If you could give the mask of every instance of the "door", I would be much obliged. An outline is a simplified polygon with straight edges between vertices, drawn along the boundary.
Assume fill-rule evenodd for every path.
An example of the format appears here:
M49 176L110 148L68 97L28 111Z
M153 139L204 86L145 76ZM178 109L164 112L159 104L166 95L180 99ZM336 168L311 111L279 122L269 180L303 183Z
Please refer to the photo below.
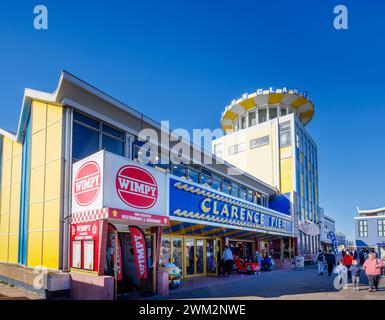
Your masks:
M203 239L189 238L185 238L185 273L187 277L192 276L203 275L205 272L205 240Z
M219 239L206 239L206 267L207 275L217 276L218 274L218 266L219 262L221 259L221 240Z

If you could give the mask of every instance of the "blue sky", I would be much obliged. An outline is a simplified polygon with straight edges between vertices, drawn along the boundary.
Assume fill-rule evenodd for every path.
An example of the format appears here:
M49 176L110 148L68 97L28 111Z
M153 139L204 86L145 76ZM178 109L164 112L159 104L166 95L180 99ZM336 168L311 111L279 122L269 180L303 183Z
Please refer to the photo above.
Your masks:
M382 0L356 1L333 1L325 0L303 1L121 1L66 1L26 1L2 4L0 24L0 76L1 104L0 127L16 131L24 87L50 91L54 91L61 70L65 69L157 120L170 120L172 128L217 128L224 108L231 100L261 87L285 85L306 90L315 102L315 116L307 128L318 145L320 180L320 201L326 212L337 220L337 229L345 232L350 239L354 239L353 222L357 204L363 208L385 206L384 188L385 174L384 166L385 110L384 94L385 84L385 21L383 17L385 6ZM33 7L44 3L49 9L49 30L37 32L33 27ZM349 30L334 30L333 25L333 7L344 3L349 9Z

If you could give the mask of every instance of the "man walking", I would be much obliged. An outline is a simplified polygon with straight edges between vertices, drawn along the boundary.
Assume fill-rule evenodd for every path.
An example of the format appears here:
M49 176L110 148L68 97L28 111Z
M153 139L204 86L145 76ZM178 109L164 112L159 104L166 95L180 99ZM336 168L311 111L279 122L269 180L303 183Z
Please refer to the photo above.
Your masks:
M329 278L332 275L333 269L336 264L336 260L335 256L330 249L329 251L325 256L325 260L327 264L327 269Z
M225 249L223 252L222 258L224 262L224 263L227 273L228 278L231 274L233 266L233 255L231 250L226 244Z
M317 256L316 257L315 262L319 263L318 264L318 274L321 276L323 276L323 272L325 264L325 257L322 251L323 250L319 250L319 252Z

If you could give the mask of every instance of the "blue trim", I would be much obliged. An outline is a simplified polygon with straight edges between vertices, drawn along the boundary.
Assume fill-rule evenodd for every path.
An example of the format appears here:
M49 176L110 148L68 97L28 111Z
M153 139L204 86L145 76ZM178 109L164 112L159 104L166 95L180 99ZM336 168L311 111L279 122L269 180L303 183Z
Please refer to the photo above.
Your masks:
M27 261L27 251L28 229L28 219L29 187L30 159L31 139L31 118L29 114L27 122L26 133L23 143L22 154L22 165L21 186L20 209L19 234L18 261L21 264L26 265Z

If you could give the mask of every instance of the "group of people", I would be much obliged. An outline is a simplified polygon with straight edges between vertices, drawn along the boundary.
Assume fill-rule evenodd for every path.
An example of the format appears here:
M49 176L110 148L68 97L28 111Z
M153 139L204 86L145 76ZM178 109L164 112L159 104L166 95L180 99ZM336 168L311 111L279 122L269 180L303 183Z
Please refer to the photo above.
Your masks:
M377 258L376 252L362 249L360 252L355 251L343 250L341 253L341 259L336 264L336 258L332 251L325 253L321 250L320 250L315 259L318 265L318 272L321 277L326 265L329 278L331 276L334 270L336 273L347 274L347 281L352 280L353 290L358 291L359 289L360 275L363 270L368 278L370 292L374 292L378 290L379 277L381 276L384 265L381 259ZM346 282L345 288L347 288L347 284Z

